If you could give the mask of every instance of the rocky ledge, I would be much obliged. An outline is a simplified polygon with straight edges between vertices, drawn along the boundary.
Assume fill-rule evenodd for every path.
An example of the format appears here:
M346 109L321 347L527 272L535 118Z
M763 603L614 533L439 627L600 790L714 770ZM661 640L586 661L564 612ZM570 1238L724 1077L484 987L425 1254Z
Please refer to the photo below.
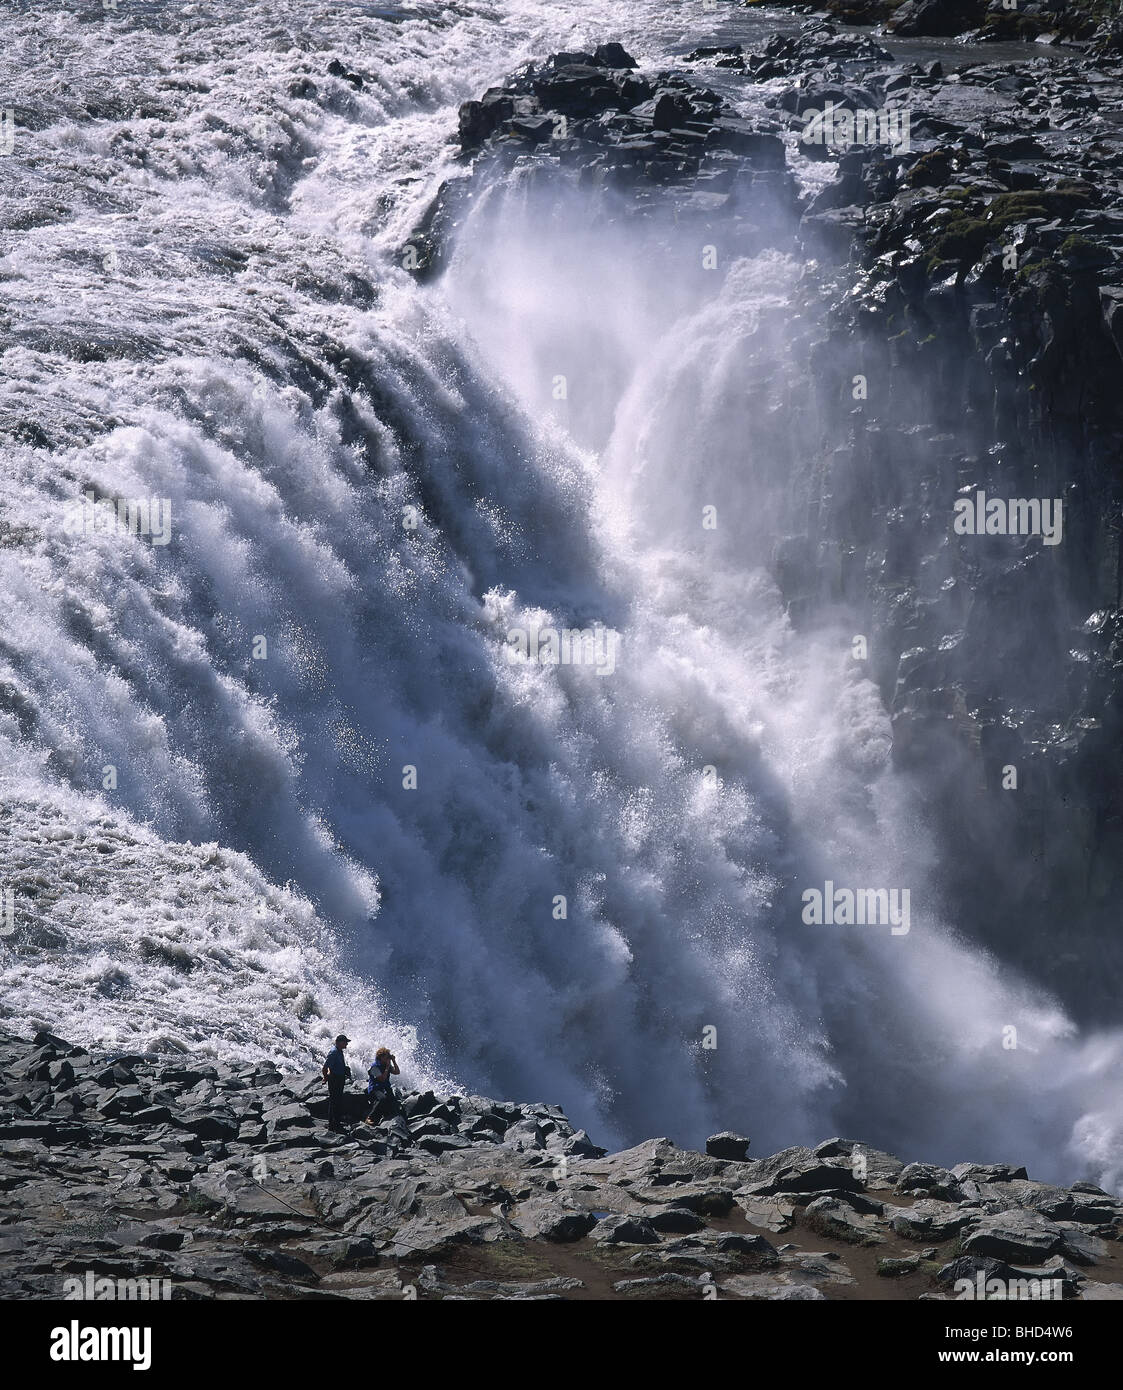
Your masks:
M1086 1182L1063 1188L1029 1180L1024 1169L1003 1164L910 1164L857 1142L838 1138L750 1160L748 1138L729 1133L712 1136L703 1155L660 1137L611 1155L572 1128L557 1105L516 1104L467 1095L403 1092L401 1117L340 1135L327 1133L319 1073L283 1076L271 1062L228 1065L178 1056L93 1054L46 1032L29 1041L0 1035L0 1191L0 1298L13 1299L159 1296L174 1299L692 1299L803 1300L996 1296L1123 1300L1123 1203Z
M980 42L1019 40L1047 43L1068 42L1086 43L1095 51L1123 52L1123 25L1111 0L1086 0L1080 4L1069 0L825 0L821 5L789 4L785 7L804 13L824 12L849 25L883 24L887 31L903 36L946 37L965 36ZM746 7L758 4L764 0L741 0Z
M492 88L460 109L458 143L470 176L446 181L403 250L403 264L422 281L443 268L457 225L471 203L492 179L516 170L523 192L533 185L560 193L567 185L604 194L607 221L619 215L650 221L667 212L678 226L721 226L727 245L747 255L780 241L797 211L795 182L787 166L778 118L763 125L741 120L718 94L678 70L639 74L635 60L619 43L605 43L592 52L563 52L524 66L501 87Z

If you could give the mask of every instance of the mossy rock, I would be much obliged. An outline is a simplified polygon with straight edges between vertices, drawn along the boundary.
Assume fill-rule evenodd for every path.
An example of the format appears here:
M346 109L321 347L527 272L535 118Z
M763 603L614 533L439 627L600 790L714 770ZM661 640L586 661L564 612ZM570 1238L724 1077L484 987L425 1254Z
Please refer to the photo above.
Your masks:
M941 188L950 180L953 166L950 155L943 151L931 151L921 156L909 169L905 179L906 184L912 188L926 186Z
M1096 195L1090 186L1074 181L1068 181L1051 190L1031 190L998 194L990 201L981 217L973 217L952 209L934 242L927 266L930 276L941 261L955 261L964 271L977 261L987 246L1011 226L1034 220L1050 221L1057 217L1070 216L1093 201Z
M1114 258L1110 250L1104 246L1091 241L1079 234L1073 233L1064 242L1059 249L1060 258L1077 267L1091 268L1109 265L1113 263Z

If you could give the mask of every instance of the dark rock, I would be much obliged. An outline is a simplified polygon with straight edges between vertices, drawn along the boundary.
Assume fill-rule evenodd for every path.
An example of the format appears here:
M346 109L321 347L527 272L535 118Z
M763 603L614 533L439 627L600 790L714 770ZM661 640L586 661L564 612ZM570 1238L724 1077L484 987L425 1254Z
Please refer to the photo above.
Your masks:
M903 1168L896 1178L895 1187L904 1194L924 1193L934 1198L954 1202L961 1200L963 1195L962 1189L953 1174L947 1170L929 1164L913 1163Z
M964 33L981 22L986 0L906 0L895 11L885 27L892 32L904 36L950 37Z
M661 1233L688 1234L705 1228L705 1222L694 1212L686 1208L676 1207L669 1207L662 1210L653 1212L647 1219L654 1230Z
M276 1250L260 1250L253 1247L246 1247L245 1254L248 1259L260 1268L276 1272L290 1278L295 1278L314 1283L318 1280L319 1276L312 1267L302 1260L284 1251Z
M593 61L603 66L616 69L634 69L638 67L637 61L617 42L609 42L598 45L593 56Z
M731 1190L724 1188L689 1186L676 1186L674 1197L675 1206L703 1215L724 1217L734 1206L734 1195Z
M967 1163L959 1163L951 1170L954 1177L960 1181L969 1180L978 1183L990 1183L1009 1182L1027 1179L1026 1168L1002 1164L983 1165Z
M747 1156L751 1141L747 1137L728 1131L709 1136L706 1141L706 1154L716 1158L743 1161Z
M647 1219L628 1216L609 1215L598 1221L591 1233L592 1239L599 1242L614 1244L657 1244L659 1239L657 1232Z
M511 1223L518 1231L529 1238L540 1238L555 1242L570 1242L581 1239L597 1224L596 1218L589 1212L567 1210L554 1202L540 1199L519 1204L510 1217Z
M1019 1211L1008 1211L992 1216L979 1217L974 1227L960 1242L965 1254L988 1256L1005 1261L1034 1263L1060 1251L1064 1243L1064 1233L1052 1222L1035 1214Z
M731 117L721 117L713 122L713 128L717 133L717 140L721 147L749 160L754 166L763 169L782 169L786 167L786 157L783 141L776 135L755 130L749 122Z
M686 125L692 118L694 113L688 95L678 91L660 91L656 96L652 113L652 124L656 130L670 131Z
M877 1228L877 1223L871 1217L857 1212L848 1204L824 1195L815 1199L806 1207L804 1219L809 1228L823 1235L858 1245L872 1245L882 1243L885 1238Z
M890 1224L896 1234L910 1240L941 1242L960 1234L976 1219L976 1214L942 1202L927 1200L918 1202L911 1207L897 1210L891 1215Z
M364 80L360 75L350 71L337 59L333 58L329 64L327 70L330 75L341 78L358 91L364 88Z
M781 1169L774 1178L761 1183L751 1184L748 1190L755 1195L768 1195L782 1193L801 1193L818 1192L836 1188L845 1191L861 1191L862 1184L849 1167L815 1161L809 1154L807 1161Z
M223 1140L232 1139L237 1136L240 1123L231 1111L211 1111L204 1114L187 1112L179 1116L179 1124L201 1140Z

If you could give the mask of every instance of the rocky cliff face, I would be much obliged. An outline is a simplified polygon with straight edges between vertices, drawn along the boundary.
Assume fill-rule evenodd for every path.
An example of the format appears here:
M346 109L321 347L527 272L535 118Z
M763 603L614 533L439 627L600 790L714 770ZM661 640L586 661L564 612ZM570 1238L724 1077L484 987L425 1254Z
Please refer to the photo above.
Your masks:
M1111 60L1083 58L1016 66L973 64L951 82L933 71L887 73L871 61L842 75L864 88L870 105L906 100L912 109L912 149L898 156L872 147L841 154L838 175L808 206L802 226L845 226L852 235L847 265L836 280L828 335L817 347L811 382L824 422L820 456L802 478L810 496L808 525L796 533L807 563L786 573L793 596L813 609L824 585L865 617L872 636L870 659L893 719L895 760L916 772L942 851L947 912L991 943L1016 950L1035 975L1058 986L1077 1015L1096 1022L1115 1016L1110 980L1122 964L1110 925L1120 888L1120 657L1121 373L1119 321L1123 219L1119 148L1112 135L1121 116L1117 65ZM981 494L990 499L1056 499L1062 506L1063 534L1053 545L1038 536L956 534L952 508ZM829 99L830 74L804 71L781 103L798 112ZM854 376L861 374L868 396L855 401Z
M775 36L758 55L733 46L696 50L686 72L641 73L619 45L551 57L463 108L460 137L470 176L445 188L410 244L417 274L439 271L463 209L496 175L599 193L605 220L670 218L736 257L773 245L806 261L802 298L791 324L782 384L765 383L752 422L789 480L786 499L760 530L771 537L771 569L798 624L849 613L891 717L896 765L912 773L944 867L937 886L947 917L1057 991L1080 1023L1113 1020L1123 943L1110 924L1123 887L1121 567L1123 396L1123 159L1116 136L1123 118L1119 59L1105 35L1087 49L1013 64L988 62L984 44L946 73L941 63L900 64L874 40L810 21L798 37ZM832 105L843 111L908 111L909 140L836 146L801 141L807 120ZM1059 536L957 533L957 502L985 510L994 499L1057 505L1064 522ZM752 120L740 119L703 78L741 74L743 96L767 78ZM812 156L833 173L798 194L792 168Z
M229 1066L178 1056L97 1056L45 1032L32 1040L0 1037L0 1190L0 1294L5 1298L547 1299L628 1298L796 1300L843 1298L1123 1298L1123 1203L1087 1183L1061 1189L1029 1180L1021 1167L962 1163L950 1170L910 1163L843 1138L751 1160L748 1139L730 1133L712 1136L703 1155L658 1138L610 1155L570 1127L558 1106L499 1102L476 1096L404 1092L401 1117L340 1135L325 1131L323 1087L317 1072L285 1077L270 1062Z

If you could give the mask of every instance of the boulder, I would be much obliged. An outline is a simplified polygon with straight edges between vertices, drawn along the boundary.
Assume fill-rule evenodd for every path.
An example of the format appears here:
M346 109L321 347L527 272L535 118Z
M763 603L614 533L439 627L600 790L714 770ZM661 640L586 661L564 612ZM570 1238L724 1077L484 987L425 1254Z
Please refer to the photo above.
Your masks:
M611 68L632 70L638 67L636 59L629 54L619 42L607 42L597 46L593 55L593 61L599 65Z
M714 1158L741 1161L746 1159L751 1142L749 1138L729 1131L725 1131L709 1136L706 1141L706 1154Z
M886 24L887 31L903 36L952 37L965 33L981 23L985 10L986 0L906 0L894 12Z
M236 1138L241 1121L229 1110L214 1110L205 1112L184 1112L178 1118L179 1125L202 1140L227 1140Z
M465 1214L458 1217L440 1220L429 1219L427 1215L406 1223L389 1238L387 1254L395 1259L422 1258L438 1255L454 1245L471 1245L494 1242L509 1234L510 1229L506 1224L490 1218L480 1218Z
M962 1239L962 1250L967 1254L987 1256L1013 1263L1036 1263L1063 1249L1065 1233L1054 1223L1036 1214L1017 1210L1012 1210L995 1215L978 1217L973 1229Z
M520 1203L510 1216L511 1225L523 1235L531 1239L540 1238L558 1243L566 1243L578 1240L588 1234L597 1224L597 1219L589 1212L566 1209L557 1202L542 1198Z
M942 1202L931 1200L923 1200L908 1208L886 1208L890 1214L890 1225L895 1234L910 1240L939 1243L952 1238L967 1228L976 1218L976 1214Z
M813 1200L805 1209L805 1219L809 1228L825 1236L829 1236L859 1245L871 1245L883 1243L885 1238L877 1229L878 1224L875 1218L855 1212L849 1205L826 1196Z
M1082 1275L1066 1266L1062 1260L1053 1260L1041 1266L1017 1267L997 1258L975 1254L961 1256L941 1268L935 1276L938 1283L953 1288L964 1281L969 1284L976 1298L982 1296L985 1301L1001 1301L1049 1298L1058 1287L1062 1298L1075 1298L1084 1281Z
M958 1181L969 1180L979 1184L1006 1183L1027 1179L1026 1168L1004 1164L985 1165L969 1163L961 1163L954 1166L951 1172Z
M689 1234L705 1228L705 1222L695 1212L683 1207L668 1207L662 1210L654 1211L648 1218L653 1229L659 1233Z
M882 1189L892 1186L905 1167L901 1160L895 1156L857 1141L838 1138L834 1138L816 1145L813 1152L816 1157L822 1159L844 1159L854 1175L862 1181L867 1188Z
M304 1104L294 1103L263 1111L261 1118L271 1136L295 1128L310 1128L313 1124L313 1118Z
M782 169L786 167L786 155L783 141L775 134L758 131L747 121L733 117L721 117L713 122L717 145L747 159L755 167L763 169Z
M758 1198L746 1196L740 1193L736 1195L736 1203L744 1213L747 1221L750 1225L763 1228L775 1233L781 1233L791 1228L794 1218L796 1207L777 1198L762 1197Z
M748 1185L745 1190L752 1195L796 1194L817 1192L833 1189L848 1191L861 1191L863 1185L848 1166L820 1162L810 1157L807 1161L781 1169L774 1177L762 1183Z
M906 1194L924 1193L936 1199L957 1202L962 1198L962 1191L957 1180L951 1172L935 1165L920 1163L910 1163L898 1173L894 1185L895 1189Z
M612 1244L658 1244L659 1236L649 1221L643 1218L625 1215L608 1215L598 1221L591 1233L591 1238L601 1243Z

